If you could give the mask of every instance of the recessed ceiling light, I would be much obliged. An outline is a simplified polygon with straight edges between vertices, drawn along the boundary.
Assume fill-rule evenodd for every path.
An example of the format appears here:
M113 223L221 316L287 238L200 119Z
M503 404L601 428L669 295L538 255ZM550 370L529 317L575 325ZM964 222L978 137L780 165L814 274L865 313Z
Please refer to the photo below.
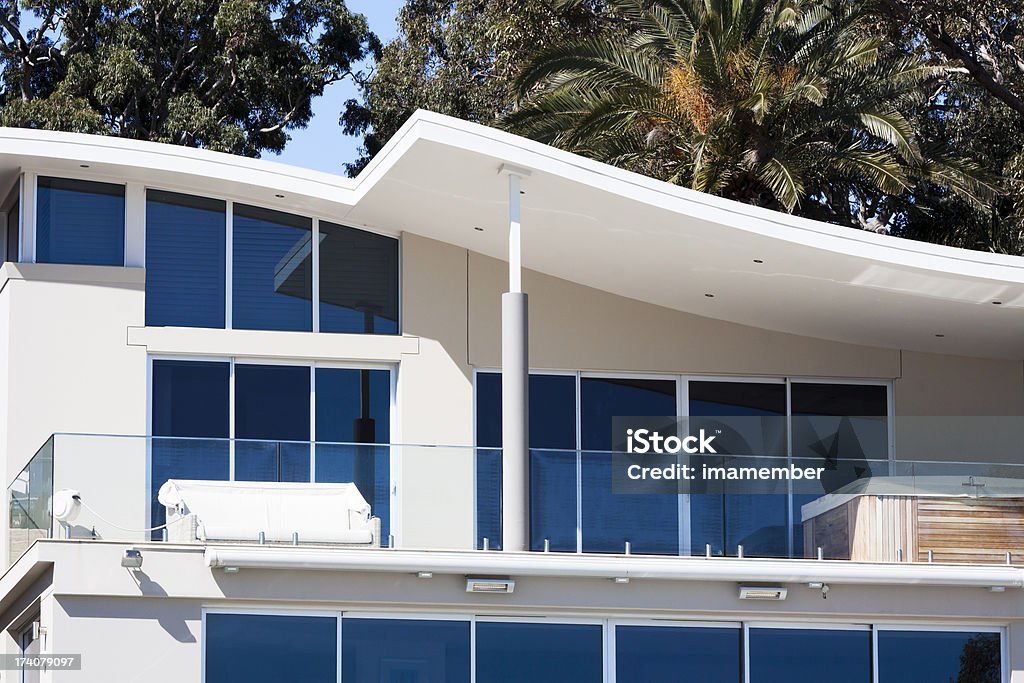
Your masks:
M483 232L484 230L484 228L478 226L474 226L474 230L477 231Z
M275 194L275 197L278 198L284 198L285 195L281 194Z
M80 167L83 168L88 168L91 166L88 164L80 164Z
M761 259L753 259L753 262L757 264L762 264L765 262Z
M992 301L991 303L994 305L1002 305L1002 301L996 300Z
M945 336L945 334L938 333L934 335L936 336L934 337L940 338L944 338Z
M708 298L713 298L716 296L712 293L705 293L704 296Z

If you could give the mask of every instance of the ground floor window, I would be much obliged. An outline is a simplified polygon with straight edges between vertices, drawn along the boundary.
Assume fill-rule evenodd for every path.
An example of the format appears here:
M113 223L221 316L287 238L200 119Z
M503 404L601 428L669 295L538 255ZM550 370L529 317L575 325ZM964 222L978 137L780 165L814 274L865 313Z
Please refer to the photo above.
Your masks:
M348 613L314 614L209 613L204 616L205 682L210 683L243 680L257 683L292 680L308 683L560 683L567 680L582 683L649 683L653 681L700 681L704 683L900 683L1003 683L1002 633L999 628L920 627L897 625L770 624L723 622L571 620L538 617L367 615Z

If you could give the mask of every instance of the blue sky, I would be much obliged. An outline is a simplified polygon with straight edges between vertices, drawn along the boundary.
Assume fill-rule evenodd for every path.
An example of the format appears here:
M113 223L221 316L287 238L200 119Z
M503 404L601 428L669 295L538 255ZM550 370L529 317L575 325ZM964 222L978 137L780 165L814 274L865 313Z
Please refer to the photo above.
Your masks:
M343 164L355 159L360 141L357 137L344 136L338 123L338 118L346 100L357 96L357 89L351 81L347 79L329 87L324 96L314 101L313 106L314 116L307 128L290 132L292 138L281 155L265 154L265 158L302 167L337 173L344 173ZM371 29L386 43L396 36L395 18L404 0L348 0L346 4L354 12L364 14L368 19Z

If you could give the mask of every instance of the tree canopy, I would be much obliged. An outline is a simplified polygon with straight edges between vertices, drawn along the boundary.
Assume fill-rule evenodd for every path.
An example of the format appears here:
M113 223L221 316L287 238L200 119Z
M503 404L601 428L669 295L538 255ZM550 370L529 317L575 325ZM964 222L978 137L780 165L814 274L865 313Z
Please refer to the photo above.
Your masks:
M355 75L354 65L381 47L362 16L349 11L342 0L179 0L25 0L22 12L16 0L0 0L0 124L103 134L199 147L251 156L284 149L289 130L305 126L312 116L311 103L330 83Z

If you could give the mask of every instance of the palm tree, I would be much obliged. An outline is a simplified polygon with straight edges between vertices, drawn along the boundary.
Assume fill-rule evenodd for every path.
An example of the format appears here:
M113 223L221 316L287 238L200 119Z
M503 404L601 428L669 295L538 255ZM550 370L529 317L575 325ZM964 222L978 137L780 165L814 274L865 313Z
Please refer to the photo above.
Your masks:
M554 47L537 55L517 79L521 106L502 121L503 125L528 137L674 183L753 204L872 229L883 229L901 203L894 198L924 178L965 194L983 191L968 163L938 163L934 151L920 149L907 113L925 98L922 86L938 72L910 56L883 56L882 40L869 31L869 19L854 3L842 0L607 0L626 28Z

